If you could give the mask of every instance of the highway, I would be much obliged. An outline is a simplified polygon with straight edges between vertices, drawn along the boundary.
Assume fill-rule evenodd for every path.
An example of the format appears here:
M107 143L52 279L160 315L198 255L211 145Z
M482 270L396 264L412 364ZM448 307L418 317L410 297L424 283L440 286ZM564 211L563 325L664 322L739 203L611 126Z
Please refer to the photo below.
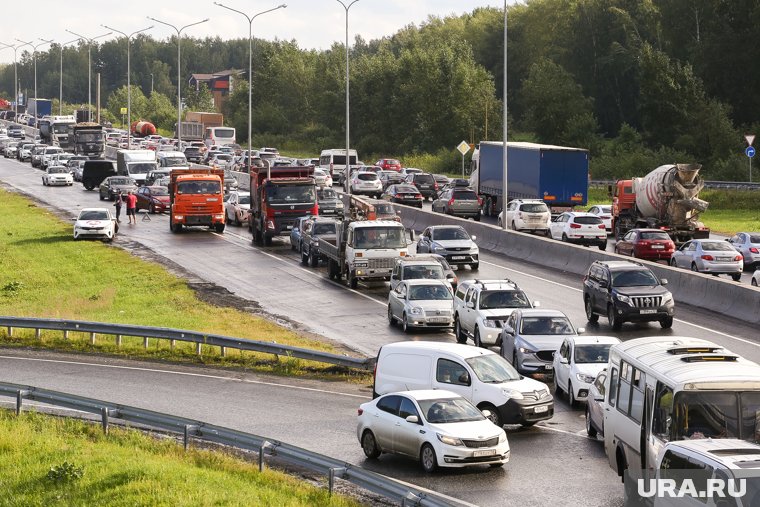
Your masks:
M130 369L138 364L76 358L49 363L58 356L12 359L7 351L1 359L3 381L26 383L199 419L280 439L483 505L542 505L561 499L568 505L620 505L623 492L618 479L608 466L601 443L583 437L583 413L558 399L556 417L529 430L510 429L508 433L513 452L511 463L502 470L475 469L424 476L417 464L385 455L377 462L366 462L354 434L356 406L369 396L369 388L315 383L317 391L253 382L259 378L251 374L149 364L146 370ZM324 269L304 268L291 251L288 239L276 240L272 248L252 247L247 229L229 226L222 235L199 229L171 235L166 216L152 215L149 221L138 220L137 226L123 225L114 244L143 256L171 260L173 270L192 280L203 280L224 287L275 317L338 342L362 354L374 355L383 344L407 339L453 341L452 333L430 332L405 335L398 328L388 326L386 318L387 285L360 286L356 291L328 280ZM760 340L756 329L737 321L678 303L674 328L664 331L656 324L626 324L621 332L614 332L603 322L589 326L582 307L580 277L482 251L480 271L461 270L460 278L511 278L544 307L562 309L577 326L587 327L587 333L617 336L623 340L646 335L693 336L713 340L755 361L760 361ZM0 181L56 208L63 219L75 216L81 207L101 205L96 192L87 192L77 183L72 187L42 187L39 170L12 160L0 159ZM291 380L274 379L273 384L292 384Z

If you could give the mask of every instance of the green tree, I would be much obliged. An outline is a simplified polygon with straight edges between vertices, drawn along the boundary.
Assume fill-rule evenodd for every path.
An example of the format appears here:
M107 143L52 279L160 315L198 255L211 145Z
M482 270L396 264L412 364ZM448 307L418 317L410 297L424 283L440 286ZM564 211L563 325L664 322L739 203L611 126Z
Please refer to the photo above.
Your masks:
M188 87L184 93L183 101L184 100L186 109L192 111L214 111L214 102L213 97L206 83L200 83L197 90L192 87ZM237 82L238 88L241 82Z

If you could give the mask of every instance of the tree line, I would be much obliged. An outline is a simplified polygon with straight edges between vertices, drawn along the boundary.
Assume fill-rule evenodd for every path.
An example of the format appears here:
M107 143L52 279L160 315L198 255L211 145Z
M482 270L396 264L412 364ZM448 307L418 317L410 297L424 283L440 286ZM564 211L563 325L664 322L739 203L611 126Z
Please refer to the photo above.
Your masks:
M662 163L690 161L702 163L708 179L747 180L747 169L742 133L758 133L759 71L752 62L760 40L760 4L749 0L532 0L508 8L508 115L510 138L589 148L593 178L640 176ZM368 42L357 36L350 50L351 143L367 161L377 155L416 158L427 155L436 170L456 170L459 154L453 149L460 141L501 140L503 101L503 11L481 7L460 17L431 17L419 26L409 25L393 35ZM343 146L345 137L345 47L338 43L323 51L301 49L296 41L255 41L253 60L253 136L257 145L274 145L315 152L325 147ZM140 34L131 45L133 119L140 116L170 130L176 120L176 38L160 40ZM186 83L191 73L208 73L232 68L247 69L247 39L226 40L182 38L182 92L190 109L208 104L207 90L196 94ZM100 72L104 102L113 121L120 122L119 108L126 106L126 42L120 37L92 47L93 73ZM65 103L87 103L87 46L63 47ZM37 53L38 96L57 97L61 48L57 45ZM228 124L237 128L239 140L247 137L247 73L238 78L224 109ZM32 91L33 65L31 53L20 53L18 70L22 88ZM0 68L0 94L12 96L13 64Z

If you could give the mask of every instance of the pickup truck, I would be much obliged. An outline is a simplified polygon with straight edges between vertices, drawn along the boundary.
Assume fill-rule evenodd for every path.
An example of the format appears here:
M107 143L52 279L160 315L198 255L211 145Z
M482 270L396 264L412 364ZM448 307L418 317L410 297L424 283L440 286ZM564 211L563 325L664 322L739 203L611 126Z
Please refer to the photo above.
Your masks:
M326 240L330 239L334 241L337 230L337 222L334 218L318 217L311 217L304 225L300 243L301 262L315 268L319 265L319 261L326 258L320 252L319 247L320 239Z

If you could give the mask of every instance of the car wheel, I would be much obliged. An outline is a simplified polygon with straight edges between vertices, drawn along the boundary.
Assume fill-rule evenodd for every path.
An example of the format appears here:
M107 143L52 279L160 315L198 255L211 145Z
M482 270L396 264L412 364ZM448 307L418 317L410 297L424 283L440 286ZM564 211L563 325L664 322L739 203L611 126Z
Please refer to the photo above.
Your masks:
M411 326L409 326L407 317L406 313L402 313L402 328L405 334L411 332Z
M381 452L376 443L374 435L370 430L366 430L362 436L362 448L367 458L374 459L380 456Z
M599 250L602 251L606 251L606 249L607 245L605 241L605 243L600 243L598 246Z
M454 328L454 332L457 343L461 344L465 344L467 341L467 337L462 330L460 323L458 318L455 318Z
M609 305L607 314L608 318L608 323L613 330L618 331L622 328L622 321L617 315L615 311L614 305Z
M753 278L751 281L751 285L755 287L758 287L758 283L756 279Z
M314 268L318 267L319 263L319 256L314 254L314 253L313 249L311 249L308 256L309 260L309 263L310 267Z
M660 324L662 329L668 329L672 327L673 323L673 317L669 316L660 320Z
M599 318L600 317L593 312L593 307L590 296L585 299L585 310L588 323L589 322L598 322Z
M474 334L474 345L477 347L482 348L483 346L480 336L479 329L478 327L475 327Z
M480 222L481 218L481 216L482 215L479 214L475 215L474 219L476 222Z
M669 265L670 263L670 266L675 268L676 267L677 267L676 261L675 259L671 259Z
M575 398L572 384L569 380L568 385L567 394L568 398L568 402L571 408L577 405L577 401Z
M738 282L741 280L741 273L734 273L736 274L732 274L731 277L733 281Z
M434 472L437 468L437 460L435 451L429 443L425 443L422 447L420 454L420 461L423 469L426 473L430 473Z
M488 410L491 414L486 418L498 427L501 428L503 427L503 423L501 417L498 412L495 406L489 403L485 403L478 407L481 411Z
M699 272L698 268L696 264L697 263L692 263L691 266L691 271L695 272Z
M589 407L587 405L585 412L585 422L587 435L592 438L597 438L597 431L594 427L591 421L591 416Z
M560 239L564 242L568 242L568 238L566 234L564 232L562 235L562 239Z
M348 283L350 288L353 289L357 289L358 285L358 280L353 274L350 270L348 270L347 275Z
M393 315L392 310L390 305L388 305L388 322L390 326L393 326L395 324L395 320Z
M477 271L479 268L479 262L477 262L472 264L471 263L470 267L472 271Z
M303 265L307 265L308 263L308 257L306 253L303 249L303 246L301 249L301 262Z
M225 228L225 224L221 223L216 223L214 226L214 228L215 232L219 234L223 233L223 232Z

